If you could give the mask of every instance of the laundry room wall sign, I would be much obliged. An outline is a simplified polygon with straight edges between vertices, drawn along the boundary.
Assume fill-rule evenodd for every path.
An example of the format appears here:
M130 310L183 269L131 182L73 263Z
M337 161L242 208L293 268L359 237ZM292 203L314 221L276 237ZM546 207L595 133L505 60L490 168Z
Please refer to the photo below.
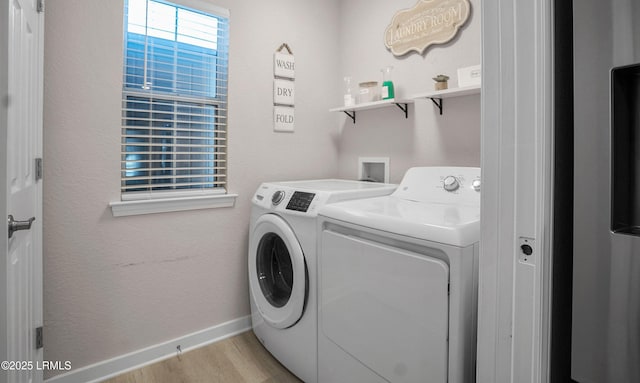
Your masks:
M294 81L282 79L274 79L274 87L273 85L274 92L273 96L274 100L274 104L282 105L286 105L293 106L295 103L295 90Z
M283 132L294 132L294 125L295 111L293 107L281 106L274 105L274 131Z
M278 77L283 78L295 79L295 60L293 54L287 54L279 52L274 53L274 76Z
M291 50L287 43L283 43L276 51L274 55L273 105L274 105L273 129L277 132L294 132L295 124L295 59ZM287 53L282 52L286 50Z
M469 18L471 7L468 0L420 0L413 8L400 11L396 13L384 33L384 44L396 56L401 56L411 52L423 53L430 46L436 44L443 44L452 40L457 34L460 28Z

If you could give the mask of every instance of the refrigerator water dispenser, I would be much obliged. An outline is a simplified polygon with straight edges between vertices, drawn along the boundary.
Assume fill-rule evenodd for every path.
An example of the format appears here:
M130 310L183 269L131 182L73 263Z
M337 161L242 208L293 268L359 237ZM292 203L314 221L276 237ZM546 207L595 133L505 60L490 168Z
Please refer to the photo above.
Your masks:
M611 140L612 144L611 153L612 168L611 181L611 204L612 212L611 231L618 233L640 236L640 64L612 68L611 75Z

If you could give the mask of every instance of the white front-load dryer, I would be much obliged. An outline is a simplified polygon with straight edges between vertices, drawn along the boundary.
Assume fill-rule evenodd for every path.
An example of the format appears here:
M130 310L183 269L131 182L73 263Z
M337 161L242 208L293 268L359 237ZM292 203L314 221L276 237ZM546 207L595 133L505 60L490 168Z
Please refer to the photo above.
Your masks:
M307 383L313 383L318 381L317 356L317 312L316 229L317 211L321 206L342 201L388 195L395 191L396 185L342 180L313 180L262 184L253 196L249 240L248 268L252 325L254 333L267 350L294 374Z

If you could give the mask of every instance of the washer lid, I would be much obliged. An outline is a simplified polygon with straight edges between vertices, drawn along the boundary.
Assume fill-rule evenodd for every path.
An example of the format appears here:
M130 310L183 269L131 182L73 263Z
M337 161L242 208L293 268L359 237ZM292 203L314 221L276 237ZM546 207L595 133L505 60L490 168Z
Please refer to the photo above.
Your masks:
M304 257L301 247L295 235L287 223L279 217L273 214L264 214L256 222L251 237L249 248L248 263L250 292L261 315L267 323L274 327L282 329L294 325L303 315L308 286L307 275Z
M420 202L408 200L394 196L387 196L367 199L350 201L327 205L320 210L319 215L375 229L397 234L451 245L461 247L465 247L479 241L480 235L480 206Z

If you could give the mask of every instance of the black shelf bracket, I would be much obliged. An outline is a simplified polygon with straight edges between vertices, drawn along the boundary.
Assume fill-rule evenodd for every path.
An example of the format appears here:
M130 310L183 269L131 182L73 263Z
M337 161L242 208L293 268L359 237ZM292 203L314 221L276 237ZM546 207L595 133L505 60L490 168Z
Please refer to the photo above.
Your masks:
M406 103L402 104L400 103L396 103L394 104L404 112L405 118L406 120L408 117L408 104Z
M442 115L443 113L443 99L441 98L437 98L429 97L433 103L437 106L439 110L439 114Z
M354 111L348 112L350 111L343 111L347 116L351 118L354 124L356 123L356 112Z

